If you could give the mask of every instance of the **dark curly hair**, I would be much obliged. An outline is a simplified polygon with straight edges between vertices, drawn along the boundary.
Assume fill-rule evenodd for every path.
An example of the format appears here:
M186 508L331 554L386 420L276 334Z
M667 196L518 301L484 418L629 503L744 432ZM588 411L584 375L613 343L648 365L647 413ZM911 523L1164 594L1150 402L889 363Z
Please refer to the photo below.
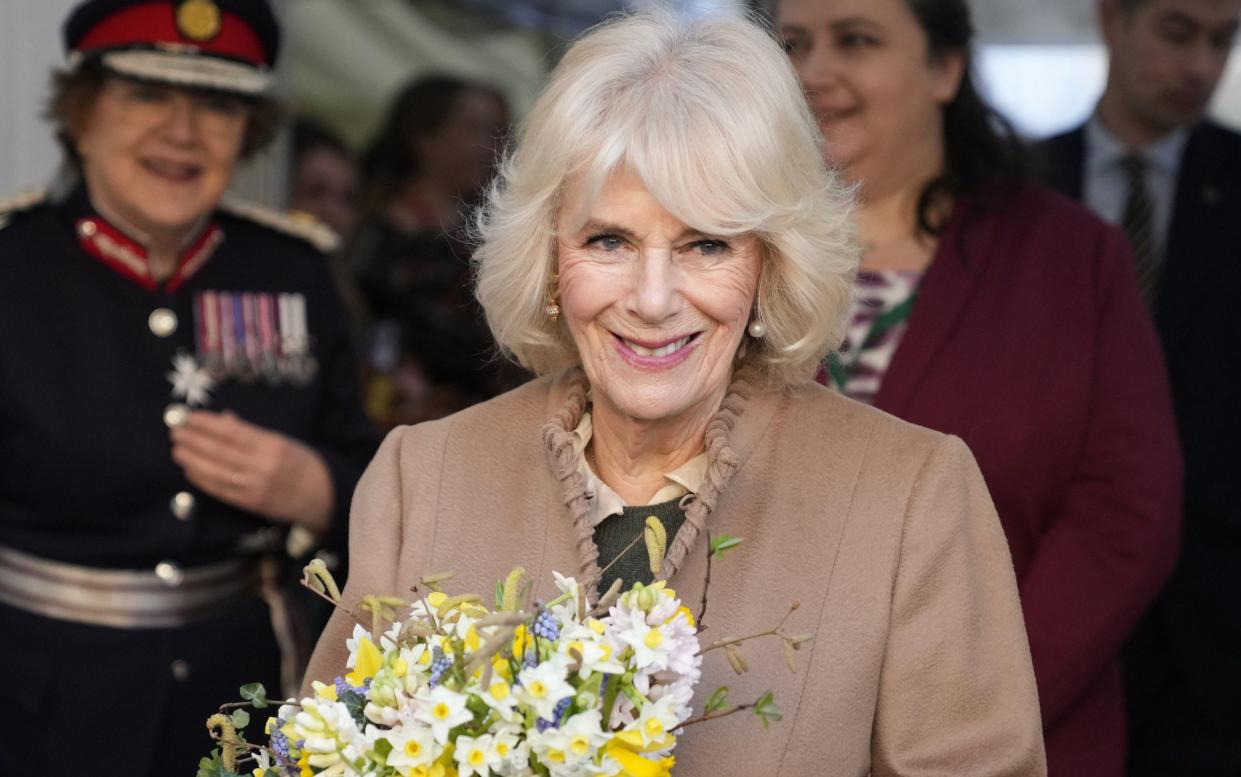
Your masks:
M947 217L938 206L945 196L985 203L987 196L998 188L1016 187L1030 179L1030 165L1027 153L1012 124L984 100L974 80L971 43L975 32L966 0L906 0L927 39L931 58L957 53L964 58L964 73L957 94L943 109L944 171L923 189L917 205L917 224L922 231L934 235L941 233L946 224Z

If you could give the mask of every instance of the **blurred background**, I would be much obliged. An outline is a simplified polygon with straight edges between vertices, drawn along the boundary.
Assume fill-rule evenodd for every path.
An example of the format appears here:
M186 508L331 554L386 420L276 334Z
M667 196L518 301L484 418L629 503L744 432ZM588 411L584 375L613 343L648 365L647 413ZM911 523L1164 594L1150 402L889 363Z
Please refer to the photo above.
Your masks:
M354 151L361 151L377 130L399 88L420 74L447 73L492 86L504 94L513 118L521 117L567 40L608 13L637 3L611 0L277 0L287 34L281 74L290 111L335 133ZM978 0L972 4L980 34L979 73L991 99L1030 137L1043 137L1082 121L1102 90L1106 65L1090 0ZM61 59L58 27L74 0L8 0L0 5L0 100L6 107L0 117L0 192L44 185L58 164L58 150L40 117L47 88L47 74ZM244 195L278 206L287 204L288 138L251 166L235 185ZM1216 118L1232 126L1241 126L1241 57L1234 57L1212 107ZM680 0L689 9L766 10L764 0Z

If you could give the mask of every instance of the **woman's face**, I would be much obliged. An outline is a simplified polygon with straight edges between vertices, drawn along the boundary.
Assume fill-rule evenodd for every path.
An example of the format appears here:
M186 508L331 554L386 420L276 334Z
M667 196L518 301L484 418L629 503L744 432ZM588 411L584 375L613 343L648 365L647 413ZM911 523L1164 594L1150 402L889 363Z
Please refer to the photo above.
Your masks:
M963 68L961 56L929 57L926 37L906 0L779 0L776 24L827 143L828 161L841 165L851 181L870 181L891 176L911 154L941 153L941 107L954 98Z
M224 95L197 92L117 78L107 78L75 139L86 184L95 207L156 239L169 239L192 229L197 221L215 207L231 178L241 150L249 112L243 101Z
M453 194L468 199L473 198L492 176L499 153L499 147L508 123L507 111L503 102L491 93L475 89L467 89L458 96L443 124L435 134L416 140L415 154L430 175L450 188Z
M676 421L713 414L726 391L739 343L746 329L757 290L761 258L760 242L753 236L718 238L692 230L662 207L637 177L625 171L613 175L596 200L583 227L574 231L566 222L563 208L557 233L559 304L592 388L593 401L627 418L645 421ZM581 189L571 181L565 202L574 203Z

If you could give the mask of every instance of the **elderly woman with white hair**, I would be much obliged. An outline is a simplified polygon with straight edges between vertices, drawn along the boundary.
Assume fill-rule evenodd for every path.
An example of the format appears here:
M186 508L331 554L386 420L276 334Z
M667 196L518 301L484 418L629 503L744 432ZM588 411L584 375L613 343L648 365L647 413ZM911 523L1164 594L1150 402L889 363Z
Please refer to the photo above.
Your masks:
M857 253L846 189L822 166L817 131L783 50L766 31L747 21L723 17L694 20L649 12L613 20L588 33L567 52L527 119L481 214L476 289L499 344L541 378L507 394L442 420L393 431L357 489L351 528L351 575L343 600L353 607L364 594L406 594L421 575L451 568L455 590L487 591L516 564L541 581L557 570L601 583L653 579L644 544L632 544L648 515L658 516L670 537L661 573L687 602L698 602L705 583L709 534L740 536L743 546L714 564L707 621L720 637L769 629L792 601L787 630L815 634L796 675L784 665L778 639L747 646L750 672L735 678L725 662L704 661L701 694L725 682L738 702L772 690L785 718L764 732L742 715L686 730L676 751L676 775L1036 775L1045 773L1037 698L1010 558L991 500L970 454L961 441L905 423L814 384L816 366L840 340ZM338 611L320 642L308 677L330 681L344 665L352 619Z

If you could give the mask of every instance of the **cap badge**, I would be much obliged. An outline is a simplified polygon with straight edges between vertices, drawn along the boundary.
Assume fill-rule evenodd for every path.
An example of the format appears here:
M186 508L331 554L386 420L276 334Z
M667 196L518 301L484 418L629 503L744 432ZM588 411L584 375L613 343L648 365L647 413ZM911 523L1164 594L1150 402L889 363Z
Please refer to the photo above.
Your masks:
M178 30L185 38L195 41L206 41L212 39L220 32L221 24L221 12L217 5L211 0L187 0L178 7L176 15L176 22Z

